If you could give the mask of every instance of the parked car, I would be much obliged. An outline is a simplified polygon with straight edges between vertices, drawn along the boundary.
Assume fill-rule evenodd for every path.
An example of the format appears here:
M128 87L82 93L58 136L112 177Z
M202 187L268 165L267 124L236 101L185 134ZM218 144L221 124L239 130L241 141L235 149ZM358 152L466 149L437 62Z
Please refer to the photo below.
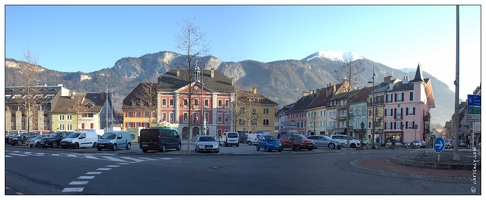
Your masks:
M337 134L335 135L331 135L331 139L338 141L342 143L343 147L347 147L348 141L347 135ZM357 148L361 146L361 141L360 141L356 139L351 136L349 136L349 147L352 148Z
M17 145L19 146L27 144L28 141L32 138L36 137L36 136L41 134L37 132L33 132L29 133L24 132L9 138L9 143L13 146Z
M140 134L139 142L140 148L145 154L149 150L157 150L163 152L167 151L165 150L174 148L178 151L182 150L181 149L181 140L180 136L176 130L167 128L154 128L150 129L141 129Z
M276 137L268 135L262 135L257 144L256 145L256 150L258 151L261 149L263 149L268 152L275 150L279 151L280 153L283 149L282 143L276 138Z
M223 135L224 136L220 138L219 143L221 145L227 146L231 145L231 146L235 145L235 146L239 147L239 134L236 132L224 132Z
M448 139L446 140L445 141L445 149L448 149L453 148L454 142L453 140Z
M85 132L75 132L66 137L61 140L60 144L65 150L69 147L71 147L75 149L79 148L83 148L90 147L95 148L98 140L98 136L96 132L92 131L87 131Z
M40 142L40 146L44 148L50 147L55 148L57 148L59 145L61 140L66 137L73 133L74 132L53 132L49 137L41 138Z
M301 142L298 147L298 150L303 149L307 149L311 152L314 148L314 142L311 140L306 138L304 135L300 134L284 134L280 139L281 145L282 143L283 148L291 148L292 144L295 144L296 139L297 140L301 140Z
M37 136L31 139L30 140L30 148L34 147L34 146L38 148L40 148L41 147L40 142L41 139L44 138L49 137L52 135L50 134L40 134L42 135L37 135Z
M219 143L214 136L204 135L200 135L195 142L195 151L198 152L202 152L206 151L207 152L212 152L219 153L220 148L219 147Z
M130 133L127 131L111 131L103 134L97 141L96 147L99 152L103 149L110 149L114 151L115 151L119 148L126 148L128 151L131 147L131 140Z
M409 143L405 143L405 145L408 149L410 147L421 148L425 148L426 146L426 145L425 141L420 141L416 140L414 141L413 141Z
M257 141L263 136L268 135L270 134L256 133L251 133L249 134L248 134L247 138L247 142L246 142L249 146L253 145L255 145L259 142Z
M307 138L313 141L315 146L315 148L323 147L331 149L340 149L342 148L342 144L340 141L334 140L331 138L327 136L323 135L316 135L312 136L307 136Z
M459 140L458 143L459 147L467 147L466 142L465 140Z
M15 137L18 133L13 131L11 132L6 131L6 137L5 144L9 143L9 139L12 137Z

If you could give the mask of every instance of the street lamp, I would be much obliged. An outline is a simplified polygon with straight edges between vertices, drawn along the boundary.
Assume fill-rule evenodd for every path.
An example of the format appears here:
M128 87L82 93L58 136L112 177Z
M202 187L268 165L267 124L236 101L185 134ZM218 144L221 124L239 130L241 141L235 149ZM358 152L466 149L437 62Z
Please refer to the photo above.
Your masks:
M371 136L372 142L372 149L375 149L375 141L374 137L375 131L375 111L374 102L375 98L374 83L375 74L374 69L374 61L373 63L373 71L372 82L369 81L368 83L372 83L373 87L372 92L372 101L371 99L372 107L372 134L371 132L372 138Z

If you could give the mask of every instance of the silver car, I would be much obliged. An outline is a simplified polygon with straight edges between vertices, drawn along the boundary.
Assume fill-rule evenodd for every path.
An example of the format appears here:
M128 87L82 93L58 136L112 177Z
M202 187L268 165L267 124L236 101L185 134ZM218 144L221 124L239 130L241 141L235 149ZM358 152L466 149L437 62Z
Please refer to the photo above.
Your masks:
M52 134L40 134L42 135L38 135L35 137L30 139L30 148L33 148L34 146L38 148L40 148L41 147L40 142L41 139L44 138L48 137Z
M313 136L307 136L307 139L309 139L313 141L315 146L315 148L322 147L326 147L330 149L341 149L342 147L342 143L336 140L334 140L327 136L323 135L315 135Z
M219 153L220 148L219 147L219 143L214 136L204 135L202 135L198 137L195 143L195 151L198 152L212 152Z

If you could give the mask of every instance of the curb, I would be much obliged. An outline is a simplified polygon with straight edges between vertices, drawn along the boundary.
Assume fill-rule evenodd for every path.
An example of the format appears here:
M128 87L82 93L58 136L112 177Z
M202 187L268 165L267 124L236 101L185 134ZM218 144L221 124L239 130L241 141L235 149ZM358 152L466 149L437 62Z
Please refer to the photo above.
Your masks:
M454 170L475 170L473 169L480 170L481 168L481 164L475 164L477 165L471 164L466 164L446 163L440 163L426 162L403 159L402 159L398 156L394 155L396 156L392 156L391 161L392 162L396 164L404 165L409 166L423 168L439 169Z

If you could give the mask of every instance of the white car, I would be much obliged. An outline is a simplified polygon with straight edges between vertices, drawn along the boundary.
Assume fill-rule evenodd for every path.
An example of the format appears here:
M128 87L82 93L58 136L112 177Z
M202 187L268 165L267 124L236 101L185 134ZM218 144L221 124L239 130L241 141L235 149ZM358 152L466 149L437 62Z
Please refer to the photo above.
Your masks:
M222 137L219 140L219 144L222 145L227 146L231 146L236 145L234 146L239 147L239 134L236 132L224 132Z
M347 135L343 135L339 134L341 135L331 135L331 139L336 140L342 143L343 147L347 147L348 146ZM361 141L360 141L356 139L351 136L350 135L349 142L349 147L352 148L357 148L361 146Z
M198 137L195 143L195 151L198 152L204 152L204 151L208 152L212 152L219 153L219 143L214 136L204 135Z
M270 135L269 134L255 133L249 133L247 139L247 143L249 146L253 145L257 145L258 141L259 143L260 138L266 135Z

